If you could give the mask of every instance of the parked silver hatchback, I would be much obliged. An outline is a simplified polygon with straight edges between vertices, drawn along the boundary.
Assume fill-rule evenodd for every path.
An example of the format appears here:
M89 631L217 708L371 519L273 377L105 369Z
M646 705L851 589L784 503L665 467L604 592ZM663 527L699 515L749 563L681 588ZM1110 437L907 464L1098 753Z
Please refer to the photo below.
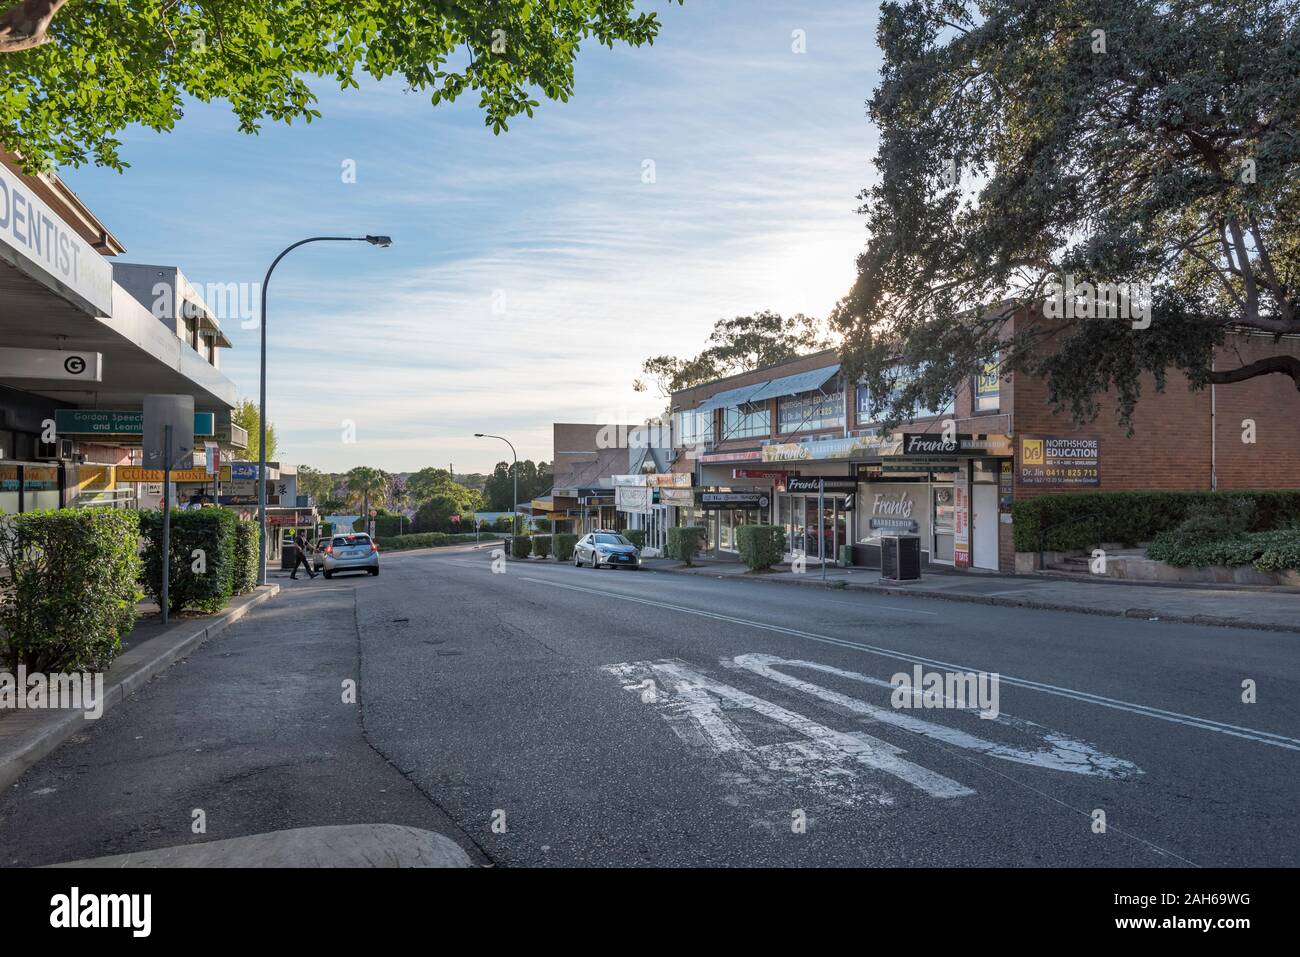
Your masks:
M366 533L335 534L324 547L323 560L323 575L328 579L338 572L363 571L375 576L379 575L379 558L377 546Z

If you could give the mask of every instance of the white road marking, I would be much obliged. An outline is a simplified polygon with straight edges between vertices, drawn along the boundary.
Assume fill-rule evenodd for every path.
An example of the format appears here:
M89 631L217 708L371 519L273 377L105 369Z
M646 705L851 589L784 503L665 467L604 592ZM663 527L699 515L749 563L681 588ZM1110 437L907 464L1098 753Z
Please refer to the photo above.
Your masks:
M714 680L676 660L613 664L602 669L624 681L625 690L641 691L647 678L659 680L666 689L651 700L677 735L690 746L705 749L718 759L732 759L751 785L762 778L756 768L786 784L802 785L853 804L869 796L879 803L891 803L891 799L855 773L855 765L886 772L938 799L968 796L976 792L951 779L901 758L904 749L862 732L841 732L731 686ZM801 735L804 740L757 746L724 714L723 703L752 711Z
M1047 769L1115 778L1125 778L1142 772L1132 763L1105 753L1088 743L1076 740L1031 721L1002 713L990 721L1045 741L1048 749L1027 750L984 739L961 730L919 719L907 712L877 706L778 671L778 667L807 669L892 690L893 686L885 680L811 661L784 659L773 655L753 653L736 656L733 660L736 665L761 676L850 711L951 745L1013 762ZM988 719L981 719L977 708L956 709L949 698L950 710L960 710L981 724L990 723Z
M1300 752L1300 739L1107 697L1091 693L1015 677L1001 672L1002 683L1094 705L1144 716ZM720 614L662 601L524 576L515 576L517 580L658 607L683 613L751 627L909 662L933 665L948 670L967 672L981 669L925 657L912 653L799 630L764 622Z

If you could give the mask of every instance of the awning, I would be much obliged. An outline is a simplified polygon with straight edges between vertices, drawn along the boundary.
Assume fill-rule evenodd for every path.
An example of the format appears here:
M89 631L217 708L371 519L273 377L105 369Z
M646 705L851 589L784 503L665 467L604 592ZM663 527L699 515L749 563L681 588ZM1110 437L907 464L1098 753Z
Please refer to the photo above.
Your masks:
M760 401L783 396L795 395L820 389L831 379L839 373L840 364L816 369L768 381L745 401Z
M762 382L738 388L717 393L705 400L692 411L699 412L705 412L727 407L737 406L753 400L753 395L770 383Z

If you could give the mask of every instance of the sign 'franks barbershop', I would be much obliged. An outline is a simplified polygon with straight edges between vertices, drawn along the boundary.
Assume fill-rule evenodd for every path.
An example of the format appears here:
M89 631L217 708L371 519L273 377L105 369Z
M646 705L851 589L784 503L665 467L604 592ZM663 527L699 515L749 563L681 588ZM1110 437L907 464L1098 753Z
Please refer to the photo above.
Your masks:
M106 316L111 315L113 282L111 265L32 191L26 183L4 166L0 165L0 258L67 299L91 315Z

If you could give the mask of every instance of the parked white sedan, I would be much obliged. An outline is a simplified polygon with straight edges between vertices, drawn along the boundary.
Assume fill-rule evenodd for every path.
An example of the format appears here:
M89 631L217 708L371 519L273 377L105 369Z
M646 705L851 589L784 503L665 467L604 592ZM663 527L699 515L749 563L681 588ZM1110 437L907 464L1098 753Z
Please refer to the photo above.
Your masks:
M366 533L335 534L324 548L323 561L323 575L328 579L338 572L363 571L375 576L379 575L379 558L377 546Z

